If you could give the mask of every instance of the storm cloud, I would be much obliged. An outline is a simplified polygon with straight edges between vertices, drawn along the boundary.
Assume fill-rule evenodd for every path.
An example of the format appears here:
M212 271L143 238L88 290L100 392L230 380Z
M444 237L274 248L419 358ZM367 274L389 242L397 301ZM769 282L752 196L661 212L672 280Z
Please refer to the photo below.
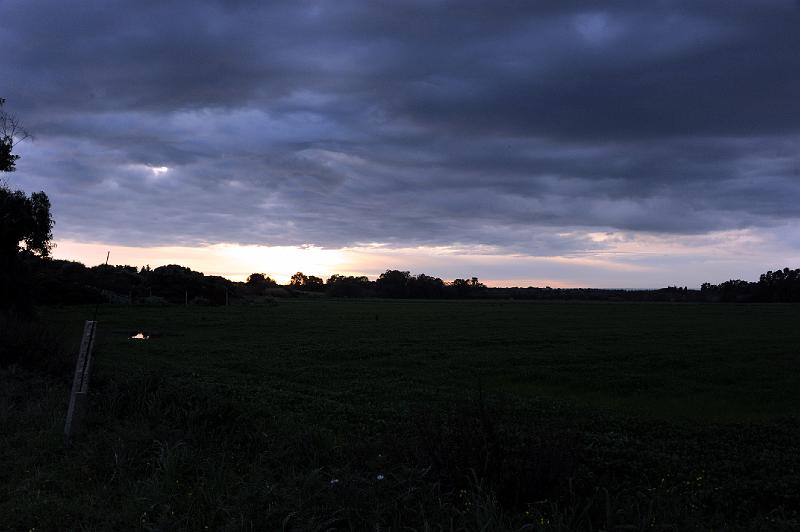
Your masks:
M68 2L4 0L0 6L0 93L36 138L20 146L19 171L8 179L28 189L45 189L53 200L59 238L133 245L193 245L219 243L340 247L369 243L405 246L486 246L494 251L542 257L604 250L608 242L585 236L593 232L628 232L666 236L793 226L800 217L800 4L791 0L726 1L358 2Z

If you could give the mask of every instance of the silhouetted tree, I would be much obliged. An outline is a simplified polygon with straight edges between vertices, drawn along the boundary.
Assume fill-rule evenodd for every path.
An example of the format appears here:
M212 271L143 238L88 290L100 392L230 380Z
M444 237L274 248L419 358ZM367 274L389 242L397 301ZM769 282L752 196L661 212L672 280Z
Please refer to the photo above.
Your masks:
M388 270L381 274L375 282L375 287L378 295L382 297L395 298L399 298L408 297L408 286L411 276L409 271L392 270Z
M306 275L301 272L298 272L291 276L290 282L290 286L298 288L302 287L306 283L307 279Z
M477 277L473 277L468 280L459 278L454 280L451 285L455 292L456 297L463 298L471 298L476 297L487 288L483 283L480 283Z
M31 135L22 127L16 117L7 113L2 109L5 102L5 98L0 98L0 172L13 172L15 169L15 163L20 157L12 153L14 146Z
M102 290L123 296L140 295L138 288L143 282L143 277L134 266L120 265L110 265L102 264L90 268L91 280L93 286Z
M796 269L784 268L783 270L769 271L761 275L757 287L759 299L763 301L786 302L793 302L800 301L800 269Z
M251 286L256 287L264 287L277 286L277 282L270 277L262 273L253 273L248 276L246 283Z
M334 274L326 281L326 290L329 295L333 297L364 297L372 295L372 284L366 276L345 276Z
M761 275L758 282L749 282L742 280L731 280L715 285L707 282L702 284L700 292L704 300L709 301L738 302L800 302L800 269L783 268L783 270L769 271Z
M21 250L20 244L24 243L24 249L42 257L48 257L52 248L52 233L53 221L50 214L50 203L48 197L42 192L32 193L29 198L23 191L13 191L4 186L0 185L0 254L13 257Z
M324 283L323 279L317 276L310 275L306 278L306 282L303 288L310 291L320 291L324 290Z
M53 222L50 212L50 201L44 192L33 193L29 198L23 191L9 189L4 183L0 182L0 307L6 310L15 309L21 311L30 310L31 304L28 273L20 255L25 252L41 257L49 257L52 246L52 232ZM4 100L0 97L0 172L13 172L19 156L11 152L19 141L29 136L19 124L16 118L1 109Z
M413 298L440 298L444 296L445 292L445 284L442 279L422 274L410 278L407 285L407 296Z
M203 298L214 304L224 304L226 291L233 292L233 284L228 280L218 276L206 276L200 272L194 271L189 268L177 265L168 265L158 267L145 274L138 274L144 282L133 289L136 295L146 296L151 295L161 297L172 303L184 303L186 299ZM131 275L135 268L124 266L118 267L120 272Z
M81 263L54 259L45 260L31 254L23 254L22 258L31 274L30 294L35 304L86 304L102 302L106 300L101 294L101 290L96 287L93 272Z
M322 291L324 288L324 283L322 279L316 276L307 276L301 272L297 272L291 277L290 286L298 289L310 291Z

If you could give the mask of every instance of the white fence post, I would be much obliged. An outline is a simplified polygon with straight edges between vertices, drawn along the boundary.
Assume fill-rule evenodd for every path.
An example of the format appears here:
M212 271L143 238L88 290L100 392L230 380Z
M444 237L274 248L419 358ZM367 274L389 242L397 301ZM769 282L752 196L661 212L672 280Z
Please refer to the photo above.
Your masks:
M75 433L80 432L83 428L87 405L89 380L92 352L96 330L97 321L86 321L77 361L64 431L66 437L70 438Z

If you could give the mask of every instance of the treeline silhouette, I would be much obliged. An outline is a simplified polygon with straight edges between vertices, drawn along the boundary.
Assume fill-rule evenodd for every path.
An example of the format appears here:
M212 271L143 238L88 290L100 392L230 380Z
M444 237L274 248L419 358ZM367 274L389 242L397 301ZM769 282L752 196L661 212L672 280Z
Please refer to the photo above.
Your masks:
M714 301L733 302L800 302L800 269L785 268L781 270L769 271L761 275L758 282L750 282L742 280L731 280L715 285L706 282L701 285L701 292L706 299Z
M88 267L78 262L59 260L42 260L28 256L27 261L33 263L33 298L37 304L71 304L108 302L123 303L127 302L162 303L184 303L188 300L193 303L214 304L225 304L226 291L232 292L237 284L219 276L208 276L179 265L169 265L152 269L148 266L141 268L125 265L102 265Z
M331 275L327 280L300 272L292 276L289 284L281 285L264 273L252 273L245 282L234 282L220 276L210 276L179 265L170 265L154 268L123 265L103 265L88 267L78 262L52 259L44 259L33 254L24 254L23 262L30 275L31 298L38 304L75 304L105 302L157 304L181 304L220 305L233 301L256 301L260 298L304 297L438 299L491 299L690 302L800 302L800 269L770 271L762 275L757 282L731 280L718 284L704 283L700 290L674 286L652 290L528 287L489 288L476 277L461 278L448 282L436 277L399 270L388 270L372 281L365 276Z
M31 296L37 304L74 304L104 302L161 304L170 303L184 303L220 305L233 299L245 300L263 297L294 297L326 295L332 297L356 298L373 297L402 298L470 298L485 297L489 289L475 277L446 282L441 279L423 274L411 275L409 271L389 270L373 282L365 276L332 275L325 281L319 277L299 272L293 275L288 285L280 285L264 273L253 273L243 282L235 282L219 276L208 276L180 265L168 265L155 268L124 265L101 265L88 267L78 262L52 259L42 259L32 254L24 254L24 261L32 279Z

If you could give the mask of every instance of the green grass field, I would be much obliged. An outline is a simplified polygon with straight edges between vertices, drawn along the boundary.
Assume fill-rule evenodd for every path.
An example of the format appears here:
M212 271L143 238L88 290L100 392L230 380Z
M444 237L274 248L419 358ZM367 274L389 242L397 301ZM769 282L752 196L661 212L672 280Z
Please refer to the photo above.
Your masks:
M0 517L9 529L85 528L298 530L319 529L540 529L544 530L641 529L794 529L800 507L800 459L797 449L800 402L800 306L454 301L324 300L283 300L264 305L220 307L100 307L89 430L67 450L60 439L70 377L43 377L29 369L5 369L0 397ZM74 354L84 319L91 319L94 308L44 308L44 321L65 335ZM141 330L153 336L144 342L128 338Z
M287 301L265 307L189 308L103 308L96 360L99 372L112 374L143 369L161 371L219 385L246 388L256 395L293 397L340 408L394 408L400 402L459 398L482 387L488 392L501 392L529 398L550 398L582 406L659 419L693 419L711 421L761 420L800 413L800 306L760 306L488 302L330 301ZM51 311L54 321L74 320L73 330L81 332L80 320L92 313L88 310ZM128 341L132 331L160 332L161 336L145 342Z

